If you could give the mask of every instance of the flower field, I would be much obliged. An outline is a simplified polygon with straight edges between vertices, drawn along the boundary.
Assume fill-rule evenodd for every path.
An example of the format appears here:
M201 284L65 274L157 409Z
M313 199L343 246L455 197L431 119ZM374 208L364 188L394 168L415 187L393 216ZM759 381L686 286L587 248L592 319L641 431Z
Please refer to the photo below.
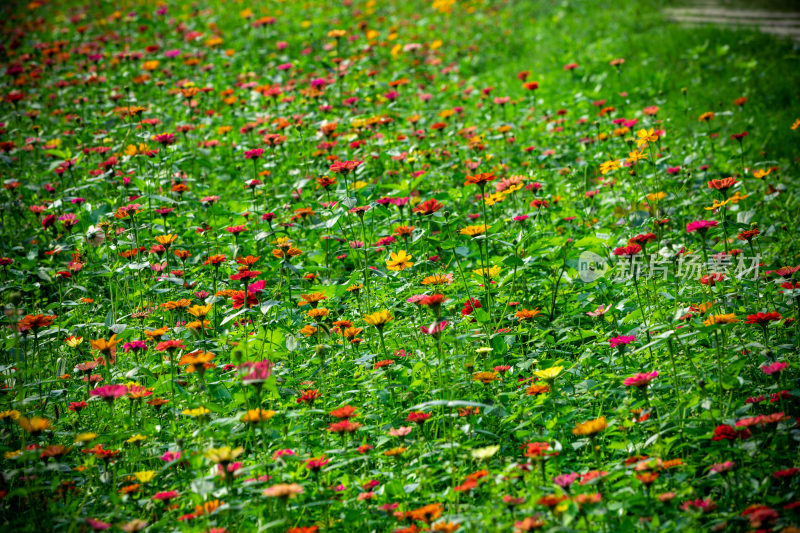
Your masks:
M798 347L800 331L800 198L795 188L800 162L800 67L796 45L753 33L664 26L656 2L428 0L214 2L33 2L0 6L3 15L0 74L0 292L4 312L0 372L0 523L5 531L363 532L604 531L800 532L800 401Z

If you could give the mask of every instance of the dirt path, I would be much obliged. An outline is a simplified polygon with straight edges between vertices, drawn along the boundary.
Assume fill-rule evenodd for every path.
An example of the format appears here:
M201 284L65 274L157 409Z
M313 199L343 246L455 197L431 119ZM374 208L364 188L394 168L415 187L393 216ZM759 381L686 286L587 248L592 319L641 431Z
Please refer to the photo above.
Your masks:
M695 2L691 6L679 7L665 9L665 14L668 19L678 23L696 26L711 24L733 27L747 27L756 28L763 32L800 41L800 11L778 11L759 8L745 8L724 6L717 2Z

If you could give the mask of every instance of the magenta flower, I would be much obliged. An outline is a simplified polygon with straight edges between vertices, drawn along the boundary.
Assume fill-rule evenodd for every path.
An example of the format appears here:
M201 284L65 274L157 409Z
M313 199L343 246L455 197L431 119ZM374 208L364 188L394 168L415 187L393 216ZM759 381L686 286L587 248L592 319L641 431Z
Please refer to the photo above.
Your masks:
M391 199L391 204L399 208L404 206L409 202L410 198L411 197L396 197Z
M638 373L624 380L624 386L632 386L636 387L641 388L647 387L654 378L658 376L658 371L654 371L649 373Z
M681 506L682 511L690 511L694 510L699 511L703 513L710 512L716 509L717 505L709 498L704 500L703 499L691 500L684 502Z
M769 375L782 372L784 370L789 367L789 364L785 362L776 362L770 364L764 365L760 367L761 370L764 374Z
M110 384L95 388L90 393L91 396L97 396L111 404L116 399L123 396L128 392L128 388L124 385L118 384Z
M176 461L180 459L182 455L181 451L172 452L167 450L160 458L163 462L171 462Z
M262 156L265 151L263 148L257 148L245 152L244 155L245 159L258 159Z
M636 339L635 335L627 336L622 335L614 338L609 339L610 346L613 348L615 347L628 345Z
M146 342L141 340L134 341L128 342L123 345L123 349L126 354L132 351L138 352L147 350L147 346Z
M713 227L718 227L718 221L699 220L687 224L686 229L687 233L698 232L702 234L705 234L707 230Z
M177 491L171 490L173 491L168 491L160 492L156 493L152 498L154 500L163 501L167 502L172 499L176 498L180 495Z
M91 518L87 518L86 521L89 526L95 531L99 531L108 529L112 527L112 524L104 522L100 520Z
M561 487L566 489L580 477L580 474L574 472L570 474L564 474L556 476L553 480L555 484Z

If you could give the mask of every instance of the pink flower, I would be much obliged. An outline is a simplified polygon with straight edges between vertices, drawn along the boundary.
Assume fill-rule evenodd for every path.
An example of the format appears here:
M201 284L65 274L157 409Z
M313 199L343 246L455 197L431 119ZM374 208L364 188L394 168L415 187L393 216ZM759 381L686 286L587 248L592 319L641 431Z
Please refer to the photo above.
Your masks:
M727 462L717 463L714 464L709 468L709 472L717 474L725 473L732 470L736 467L736 463L729 461L725 461Z
M276 450L273 454L273 459L276 459L285 456L294 456L297 454L291 449L278 449L280 450Z
M239 369L248 372L242 376L242 381L247 384L260 385L270 377L273 364L270 360L264 360L257 362L244 362L239 367Z
M632 386L640 388L647 387L654 378L658 376L658 371L654 371L649 373L638 373L624 380L624 386Z
M595 318L599 317L604 315L610 310L611 306L610 304L606 306L602 305L599 305L595 311L592 311L585 313L589 316Z
M414 427L406 426L408 427L401 426L398 428L391 428L388 435L402 438L410 434Z
M433 323L429 326L421 326L420 331L425 334L433 336L436 338L444 331L449 324L447 320Z
M716 504L710 498L703 500L701 499L685 501L681 506L681 510L687 511L696 510L705 513L710 512L716 509Z

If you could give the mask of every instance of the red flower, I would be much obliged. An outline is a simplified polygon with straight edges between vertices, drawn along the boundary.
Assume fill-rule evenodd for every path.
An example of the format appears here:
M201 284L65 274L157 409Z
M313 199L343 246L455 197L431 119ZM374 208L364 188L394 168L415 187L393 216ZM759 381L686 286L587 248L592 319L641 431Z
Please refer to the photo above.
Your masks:
M738 431L733 427L729 425L720 425L715 428L712 440L717 441L726 440L733 441L737 439L741 439L743 440L748 438L752 435L749 430L745 428L745 429Z
M414 212L424 215L430 215L438 211L444 207L443 204L439 203L434 197L418 205L414 210Z
M772 321L780 321L782 318L781 314L777 312L773 312L767 313L759 312L755 314L748 315L746 320L746 324L752 324L765 325Z
M415 412L412 412L407 416L406 421L409 422L413 422L421 425L432 416L432 414L419 411Z

